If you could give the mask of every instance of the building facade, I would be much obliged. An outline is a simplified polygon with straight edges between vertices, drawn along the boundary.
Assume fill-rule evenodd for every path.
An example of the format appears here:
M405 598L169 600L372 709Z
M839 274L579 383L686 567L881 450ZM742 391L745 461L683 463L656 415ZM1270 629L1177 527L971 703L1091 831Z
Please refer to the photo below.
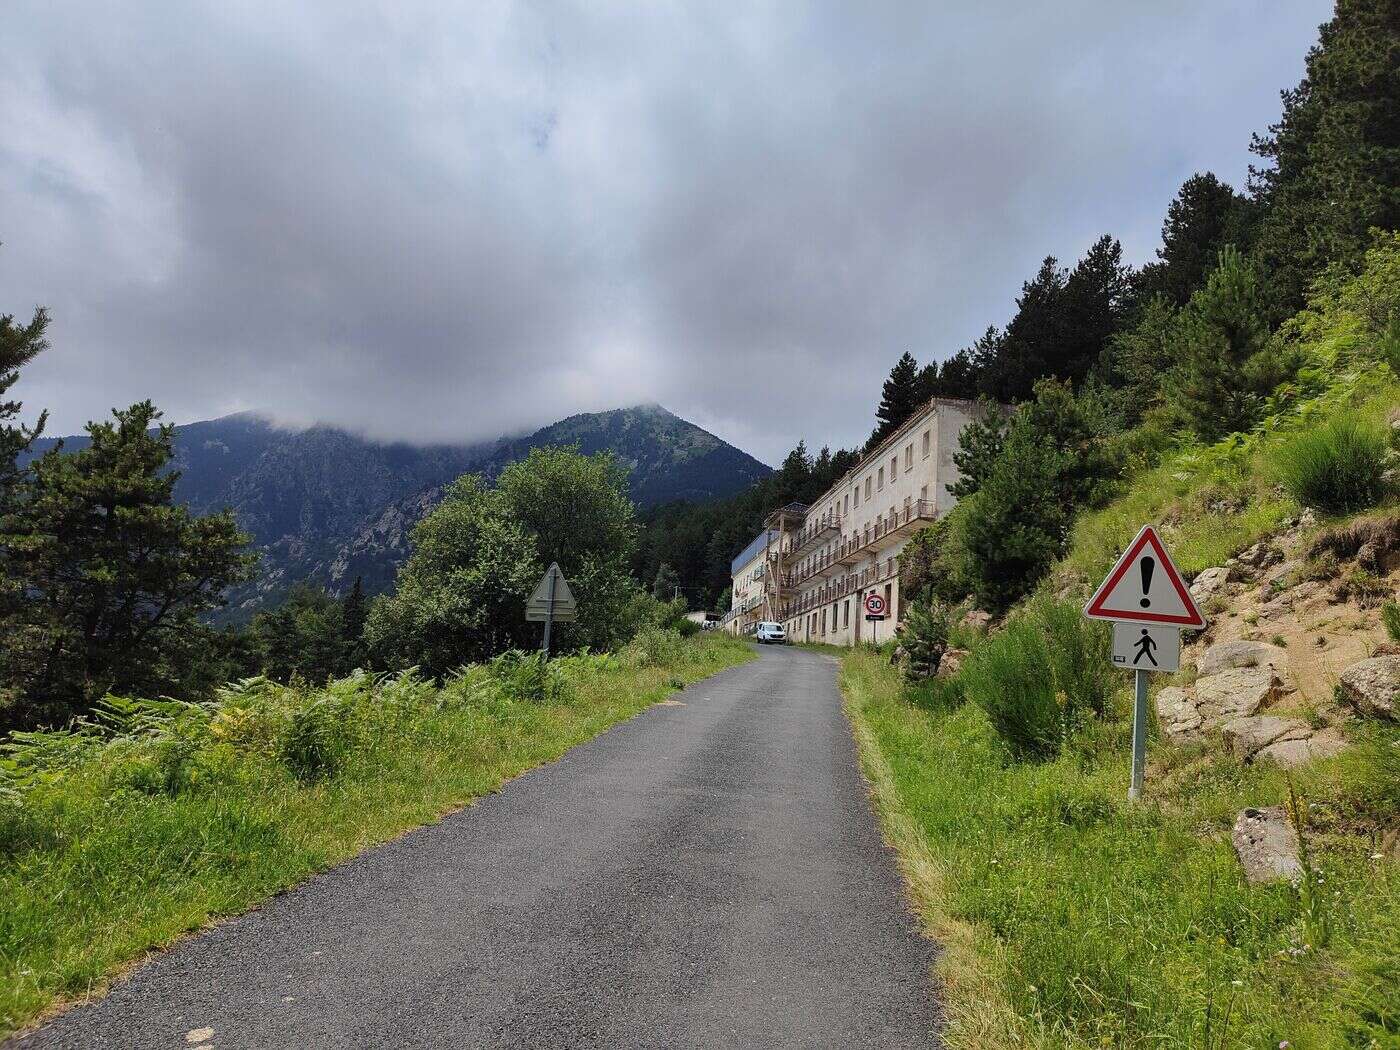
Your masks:
M957 503L949 488L961 477L953 460L963 428L986 412L984 404L956 399L933 398L810 506L791 505L770 514L765 530L741 556L749 559L742 568L750 574L762 550L761 597L749 610L725 622L736 634L764 619L782 622L790 640L850 645L866 641L881 642L890 638L900 615L899 556L911 535L948 512ZM866 621L863 602L872 591L885 598L886 620ZM754 581L745 582L746 601L753 601ZM740 582L737 573L733 584L737 611Z
M769 550L779 539L778 535L765 529L731 562L731 607L721 620L725 630L737 635L754 633L758 622L763 619Z

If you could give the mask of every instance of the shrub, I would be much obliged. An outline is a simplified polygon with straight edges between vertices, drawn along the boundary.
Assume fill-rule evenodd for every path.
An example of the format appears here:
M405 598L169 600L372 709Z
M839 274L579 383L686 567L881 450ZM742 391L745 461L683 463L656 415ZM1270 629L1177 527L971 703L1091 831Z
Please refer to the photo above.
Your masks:
M1075 603L1039 598L1025 612L1011 620L1000 634L993 636L971 653L961 673L966 693L980 705L1013 754L1022 758L1045 758L1054 755L1066 738L1090 716L1105 716L1113 686L1112 669L1105 651L1108 642L1100 628L1083 620Z
M677 632L654 627L642 629L618 654L626 667L658 667L671 665L679 661L684 643Z
M561 667L546 659L541 651L526 652L519 650L511 650L496 657L487 665L490 680L495 683L502 699L509 701L548 704L567 702L572 694Z
M925 681L935 676L948 645L951 618L947 607L937 602L916 602L907 608L897 630L901 669L906 680L911 683Z
M1039 597L1030 607L1031 619L1043 630L1052 673L1058 689L1065 693L1075 710L1088 711L1100 719L1106 715L1115 680L1110 653L1110 634L1103 625L1085 619L1078 603Z
M941 713L953 710L962 705L966 697L964 686L959 675L947 678L932 678L907 687L905 695L907 700L916 707L931 713Z
M332 776L340 769L353 750L353 723L345 704L327 695L319 697L292 712L279 743L279 757L298 779L309 780Z
M970 656L961 673L967 693L983 708L992 724L1014 755L1023 758L1045 758L1057 751L1066 731L1066 709L1058 696L1050 670L1049 656L1041 632L1025 618L1018 618L1007 625L1003 632L989 639Z
M1379 502L1384 492L1384 475L1388 449L1388 436L1381 425L1341 414L1321 427L1307 430L1280 447L1275 454L1277 470L1286 488L1300 503L1331 513L1348 513L1364 509Z
M1400 642L1400 605L1391 600L1385 602L1381 608L1381 618L1390 641Z

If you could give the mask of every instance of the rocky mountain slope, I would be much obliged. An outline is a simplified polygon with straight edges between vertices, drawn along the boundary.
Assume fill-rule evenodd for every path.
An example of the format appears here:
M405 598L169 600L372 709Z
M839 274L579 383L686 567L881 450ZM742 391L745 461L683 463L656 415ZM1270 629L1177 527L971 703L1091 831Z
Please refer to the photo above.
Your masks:
M370 592L386 589L407 552L410 529L440 499L445 486L463 473L474 472L493 480L504 467L543 445L577 445L585 454L611 450L628 469L632 498L642 507L677 499L704 500L731 495L772 472L765 464L655 404L569 417L525 436L463 446L418 446L377 443L328 425L288 431L248 413L176 427L177 497L199 513L230 507L263 556L259 579L233 595L228 615L242 620L299 581L319 583L337 595L348 590L359 575ZM62 438L69 450L83 446L85 437ZM35 451L51 447L56 439L44 439Z

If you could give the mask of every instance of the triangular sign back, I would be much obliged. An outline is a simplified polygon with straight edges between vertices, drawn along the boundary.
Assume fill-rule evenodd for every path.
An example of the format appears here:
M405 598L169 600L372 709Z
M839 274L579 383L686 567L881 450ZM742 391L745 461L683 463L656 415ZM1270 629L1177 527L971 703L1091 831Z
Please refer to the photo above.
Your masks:
M1205 627L1205 621L1154 528L1147 524L1139 532L1085 607L1085 617L1117 621L1149 623L1199 629Z
M551 575L556 577L554 587L554 605L556 609L563 607L571 607L576 604L568 584L557 563L552 563L532 594L527 604L545 607L549 605Z

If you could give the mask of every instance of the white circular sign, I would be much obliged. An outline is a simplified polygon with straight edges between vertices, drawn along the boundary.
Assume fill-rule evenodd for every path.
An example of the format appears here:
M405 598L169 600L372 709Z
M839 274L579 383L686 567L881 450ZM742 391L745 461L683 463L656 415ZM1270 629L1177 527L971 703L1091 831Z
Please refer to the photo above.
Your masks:
M870 593L864 600L864 604L867 614L872 615L883 615L886 610L886 603L884 598L880 595L876 593Z

